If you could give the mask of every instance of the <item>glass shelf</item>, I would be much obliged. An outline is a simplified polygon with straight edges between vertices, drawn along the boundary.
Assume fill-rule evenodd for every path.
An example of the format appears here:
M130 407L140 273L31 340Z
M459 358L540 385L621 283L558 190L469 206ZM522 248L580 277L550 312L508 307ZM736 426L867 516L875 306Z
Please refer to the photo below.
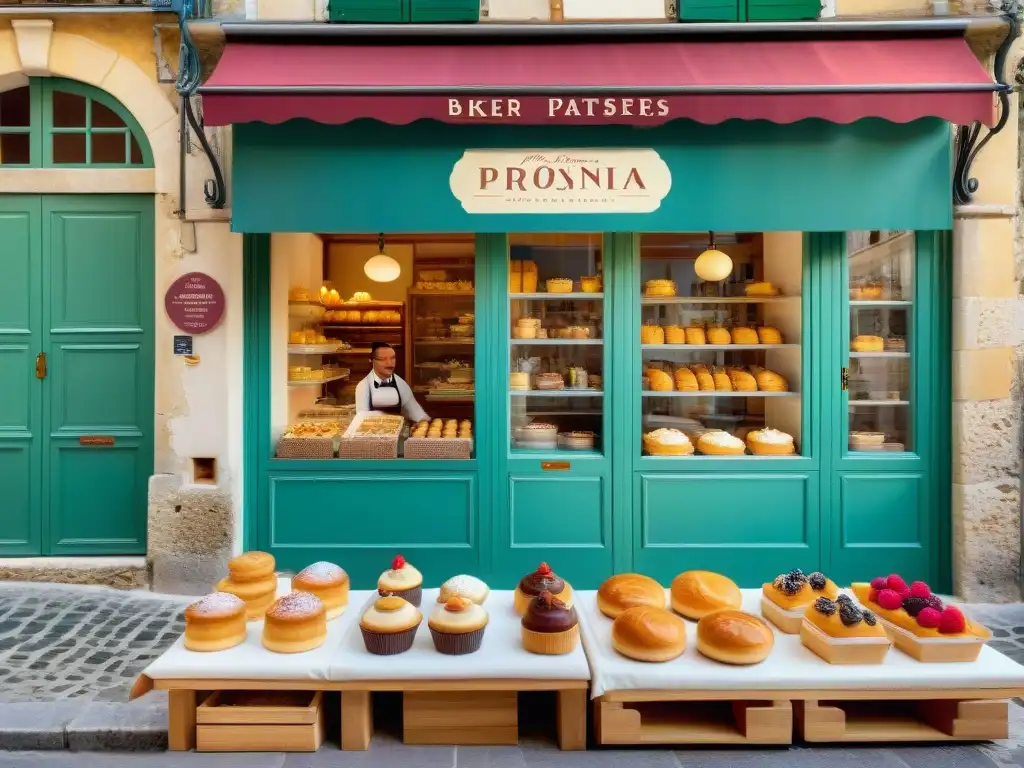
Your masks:
M603 345L603 339L510 339L510 345L515 346L595 346Z
M288 380L288 387L292 388L297 387L307 387L320 386L330 382L343 380L349 378L349 373L321 379L299 380Z
M700 345L694 344L641 344L642 351L658 351L662 350L671 351L749 351L790 349L799 350L801 345L784 343L785 344L721 344L717 345L707 344Z
M586 292L556 293L539 292L537 293L512 293L508 294L510 300L538 300L549 301L572 300L603 300L604 296L603 292L590 293Z
M291 355L326 355L350 352L351 348L345 348L335 344L329 344L327 345L288 345L288 353Z
M642 391L642 397L652 397L685 398L709 397L720 398L796 398L800 397L800 392L776 392L766 391L744 392L712 391L667 391L663 392L653 391Z
M848 356L852 359L865 358L910 358L910 352L883 351L881 352L850 352Z
M564 389L562 390L510 390L509 393L512 397L528 397L532 398L543 397L602 397L604 393L603 390L595 389Z
M759 304L785 302L800 298L800 295L788 296L741 296L707 297L641 297L641 306L690 304L697 305L720 304Z

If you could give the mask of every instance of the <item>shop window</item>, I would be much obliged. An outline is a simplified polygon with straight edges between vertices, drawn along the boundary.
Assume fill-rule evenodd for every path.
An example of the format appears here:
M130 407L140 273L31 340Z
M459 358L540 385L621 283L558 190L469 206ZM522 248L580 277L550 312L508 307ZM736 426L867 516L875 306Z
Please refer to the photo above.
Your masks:
M144 167L152 165L150 150L142 131L125 108L110 95L84 84L56 78L32 78L28 85L0 93L0 165L36 167Z
M274 235L271 240L273 349L279 349L272 385L272 411L278 459L470 459L473 455L475 424L475 239L473 235L407 236L403 237L302 235Z
M515 454L558 452L600 452L602 448L601 430L605 406L604 387L604 281L602 236L596 235L514 235L509 240L509 383L511 451Z
M887 451L899 453L912 451L912 401L913 299L915 236L913 232L887 231L864 231L847 234L847 267L849 286L849 348L846 375L848 395L849 452Z
M799 455L802 447L802 234L796 233L737 234L733 233L641 235L639 312L642 367L642 450L645 455L659 457L774 455Z

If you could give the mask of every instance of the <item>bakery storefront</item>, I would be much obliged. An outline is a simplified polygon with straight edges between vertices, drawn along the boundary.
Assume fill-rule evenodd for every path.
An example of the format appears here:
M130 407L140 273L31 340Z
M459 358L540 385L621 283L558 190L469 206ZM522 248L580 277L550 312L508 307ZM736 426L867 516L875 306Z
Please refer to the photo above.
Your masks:
M464 571L506 588L545 560L577 588L594 588L611 573L637 571L667 582L682 570L704 568L727 574L745 587L796 567L847 583L885 567L948 588L949 550L951 124L992 123L995 85L971 52L958 19L882 26L792 25L787 37L710 38L692 29L592 39L568 29L558 41L528 30L435 32L335 27L311 37L296 25L227 25L225 54L202 91L207 124L233 126L233 230L245 233L245 523L249 547L271 552L286 569L323 559L343 565L357 587L369 587L399 551L433 583Z

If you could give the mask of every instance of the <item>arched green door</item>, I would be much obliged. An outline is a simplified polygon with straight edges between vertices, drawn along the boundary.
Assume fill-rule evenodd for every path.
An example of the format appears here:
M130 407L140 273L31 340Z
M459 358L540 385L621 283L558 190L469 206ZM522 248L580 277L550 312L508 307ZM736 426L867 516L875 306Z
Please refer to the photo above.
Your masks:
M33 195L0 195L0 240L4 245L0 268L0 416L0 556L144 554L148 479L153 469L153 294L154 200L149 195ZM124 107L111 96L79 83L55 79L32 79L28 85L0 93L0 169L32 173L38 169L112 169L152 167L152 154L143 132Z

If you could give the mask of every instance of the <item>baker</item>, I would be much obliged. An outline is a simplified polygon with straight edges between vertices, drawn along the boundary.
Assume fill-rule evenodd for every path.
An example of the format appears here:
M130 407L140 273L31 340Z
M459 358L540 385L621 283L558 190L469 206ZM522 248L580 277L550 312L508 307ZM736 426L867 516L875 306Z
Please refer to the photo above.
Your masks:
M386 342L373 342L371 349L371 357L372 371L356 386L355 399L356 412L403 416L413 422L418 422L430 419L416 400L409 385L393 372L396 366L396 354L394 348Z

